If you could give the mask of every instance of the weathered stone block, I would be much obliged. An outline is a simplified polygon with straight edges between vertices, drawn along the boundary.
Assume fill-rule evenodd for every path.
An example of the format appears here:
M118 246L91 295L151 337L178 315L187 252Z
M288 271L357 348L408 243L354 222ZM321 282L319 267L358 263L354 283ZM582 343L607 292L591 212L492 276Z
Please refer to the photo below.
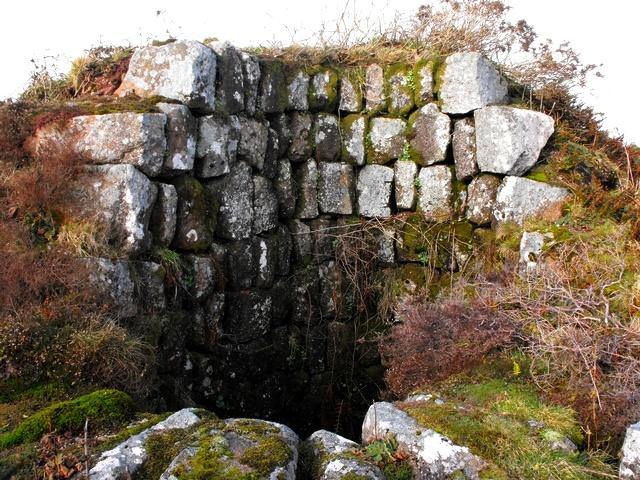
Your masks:
M277 113L285 111L288 101L288 95L284 67L282 63L276 60L263 59L259 61L261 75L258 100L258 108L265 113Z
M336 223L333 219L327 218L318 218L309 222L313 241L313 255L316 262L328 261L335 258L336 249L335 234Z
M483 174L473 179L468 187L468 194L466 214L466 218L470 221L478 225L486 225L491 223L494 206L498 188L501 182L499 178L488 174Z
M192 170L194 165L194 160L196 149L198 122L187 107L183 105L163 103L158 103L157 108L166 115L166 130L167 148L163 164L162 174L169 175Z
M296 263L304 265L311 261L313 252L313 241L310 227L301 221L293 219L288 224L291 234L294 256Z
M440 80L440 89L438 93L443 113L463 114L489 105L507 103L507 83L489 60L484 57L479 53L473 52L460 52L448 56L438 72L438 76Z
M393 159L400 158L407 142L405 137L406 127L406 123L403 119L378 117L370 120L370 129L368 134L367 163L384 164L388 163Z
M419 180L419 186L418 209L423 215L425 219L437 222L451 220L453 216L453 176L450 166L437 165L435 166L421 168L418 178Z
M392 185L394 173L392 168L379 165L367 165L359 171L357 183L357 198L359 214L366 217L388 217L392 214L390 209Z
M416 178L418 171L417 165L412 161L405 161L399 160L394 165L395 200L398 209L411 210L415 209L416 199Z
M409 121L409 125L412 130L413 137L410 142L413 151L417 153L416 160L423 166L431 165L445 160L450 138L451 121L448 115L441 113L435 103L429 103L411 115Z
M264 289L269 288L273 285L278 266L278 244L277 237L273 235L268 237L254 237L254 252L256 268L256 287Z
M166 300L164 282L166 271L162 266L153 262L140 261L129 264L134 268L135 276L135 285L139 300L142 303L144 311L148 313L155 313L163 311L166 307Z
M265 293L252 291L245 291L243 292L227 293L225 298L226 308L226 312L223 324L224 334L236 343L243 343L260 338L268 332L271 326L272 309L273 307L271 296Z
M521 175L528 171L537 161L539 154L554 130L554 122L553 118L543 113L511 107L501 106L493 106L474 111L476 134L477 162L481 171L511 175Z
M289 77L287 88L288 97L287 108L289 110L308 110L309 106L308 101L310 76L301 70L296 72Z
M254 240L252 237L247 239L233 242L227 244L226 253L226 266L228 287L237 290L251 288L254 284L257 271Z
M387 67L385 73L386 98L387 112L392 116L405 116L409 114L414 107L414 95L413 86L411 81L412 75L410 67L405 64L397 64Z
M187 255L183 257L185 262L186 274L189 275L189 293L192 298L197 301L203 299L213 292L216 272L214 261L211 257L196 255Z
M336 110L338 102L338 91L339 77L336 71L329 69L323 69L312 76L309 89L309 109L312 111L321 111L332 112Z
M89 280L93 286L106 295L110 300L113 307L112 312L120 318L130 318L137 314L137 304L135 296L136 287L133 278L129 262L122 260L115 261L105 258L86 258L87 268L90 273Z
M373 63L366 68L365 77L365 104L366 110L373 113L378 111L383 108L385 103L384 90L384 73L382 67Z
M461 181L468 181L479 172L476 158L476 136L474 120L470 118L466 118L455 121L452 141L456 178Z
M354 195L354 174L352 166L344 163L336 163L320 162L318 165L318 202L319 208L322 213L349 215L353 213Z
M318 273L320 284L320 310L323 316L328 318L335 317L341 298L340 275L339 270L334 260L329 260L318 265Z
M290 127L290 122L288 116L283 113L278 114L273 114L269 116L269 126L278 134L278 158L282 158L286 155L290 145L291 144L292 134Z
M277 172L277 162L279 158L279 137L277 132L273 128L269 127L268 130L268 136L267 145L263 167L261 173L267 178L271 180L275 179Z
M339 158L341 151L341 140L338 119L336 115L325 113L320 113L315 116L314 127L314 133L316 156L317 161L334 161Z
M353 165L361 166L365 164L365 153L366 117L358 114L352 114L341 119L342 150L341 155L342 161Z
M132 56L128 70L116 94L122 96L133 93L141 97L148 97L159 96L178 101L185 104L190 108L206 113L213 112L215 108L216 57L211 49L198 42L192 41L177 41L161 46L150 46L137 49Z
M340 93L339 110L348 113L355 113L363 111L363 91L365 79L365 75L363 70L359 68L354 68L346 70L340 81Z
M295 182L297 194L296 197L296 204L295 217L301 219L311 219L318 216L317 190L318 174L317 166L315 160L310 159L302 164L297 166L295 170Z
M309 113L301 112L295 112L291 115L290 124L291 140L288 153L288 156L292 162L302 162L311 157L313 152L312 143L312 117Z
M526 218L533 217L544 213L550 216L560 217L561 212L559 206L571 196L568 190L521 177L507 176L502 181L498 189L493 214L494 219L499 223L510 222L522 224Z
M172 243L172 247L179 250L194 251L201 251L208 248L212 240L212 232L215 225L215 206L211 204L203 186L195 178L188 176L181 176L172 181L178 196L176 232Z
M277 266L276 273L281 276L288 275L291 268L291 258L293 246L291 234L288 227L286 225L280 224L276 231L275 237L277 241Z
M432 101L434 97L433 92L433 86L434 80L433 76L434 64L432 61L424 60L420 60L415 65L413 71L413 77L415 92L414 99L417 106L420 107Z
M256 234L273 229L278 225L278 200L275 189L271 182L266 178L256 174L253 178L254 190L254 208L253 233Z
M288 159L280 159L277 165L278 171L274 183L278 205L279 216L283 218L290 218L294 215L296 200L293 181L291 164Z
M202 306L196 306L191 320L192 331L189 335L189 344L200 351L214 351L218 344L218 340L221 335L221 325L224 314L225 298L224 293L212 293L206 300Z
M216 177L229 173L231 167L235 164L240 136L240 125L236 117L227 118L220 116L206 116L199 119L199 134L196 154L197 158L195 168L195 174L202 178Z
M166 247L170 245L174 237L176 228L177 212L178 196L175 187L172 185L161 183L157 184L158 191L156 201L153 208L149 224L149 229L152 233L153 243L157 245Z
M242 117L238 117L240 129L240 140L238 144L238 149L237 153L239 158L244 160L250 165L258 170L262 170L266 153L268 140L268 123Z
M240 56L240 52L232 45L228 42L219 42L213 42L208 45L214 52L217 58L216 87L216 111L227 114L234 114L244 110L244 85L243 62Z
M244 96L245 110L247 115L251 116L255 115L257 107L258 93L261 75L259 63L256 57L250 54L240 51L240 57L243 63L243 81L245 98Z

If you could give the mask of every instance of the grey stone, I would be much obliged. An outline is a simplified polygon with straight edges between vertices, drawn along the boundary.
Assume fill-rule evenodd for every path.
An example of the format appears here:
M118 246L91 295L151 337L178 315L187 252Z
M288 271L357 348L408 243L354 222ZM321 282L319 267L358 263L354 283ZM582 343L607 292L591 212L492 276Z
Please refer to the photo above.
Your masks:
M253 200L254 194L254 185L250 166L243 162L237 162L229 174L224 177L206 183L207 190L219 206L219 211L216 228L216 234L222 238L230 240L237 240L248 238L252 232L254 212Z
M251 288L254 284L257 271L256 259L253 239L248 239L232 242L227 245L226 265L228 286L232 289L238 290Z
M189 333L189 345L200 351L214 351L218 343L218 340L221 334L221 324L224 314L224 303L225 295L221 292L213 293L200 305L193 306L192 325L192 332Z
M289 223L289 229L291 233L293 252L296 263L301 264L306 264L311 260L313 252L313 240L310 227L301 221L293 219Z
M160 475L160 480L179 480L177 474L177 470L184 471L185 469L189 470L190 460L198 453L198 448L194 447L186 447L180 451L178 455L173 459L165 471Z
M277 164L279 157L279 137L277 132L273 128L269 127L268 130L268 138L267 145L263 167L261 172L267 179L274 180L277 174Z
M288 227L286 225L280 224L277 229L276 233L277 243L277 274L281 276L288 275L291 268L291 259L293 248L293 243L291 234Z
M419 181L419 188L418 209L428 221L442 221L451 220L453 216L453 188L452 184L453 176L450 166L437 165L435 166L425 167L421 169L418 177Z
M410 80L411 76L409 67L402 64L387 67L386 77L387 91L387 95L386 102L389 115L396 116L405 116L409 114L414 107L414 92Z
M258 94L258 90L260 83L260 79L261 75L259 63L256 57L245 52L240 52L240 57L243 63L243 75L245 112L250 116L255 115L257 107Z
M429 103L410 116L409 124L413 131L413 137L410 142L413 149L418 155L417 159L421 165L426 166L446 160L446 154L450 139L451 120L448 115L441 113L435 103Z
M527 172L537 161L541 151L554 130L554 122L553 118L543 113L511 107L501 106L493 106L474 111L476 134L477 162L481 171L512 175L521 175Z
M275 188L269 180L259 175L253 176L254 192L254 208L253 233L256 234L273 229L278 225L278 208L279 206Z
M511 222L522 224L525 219L547 212L551 214L554 209L568 199L570 195L568 190L521 177L507 176L503 180L498 189L493 214L494 219L499 223Z
M358 69L348 69L341 78L340 85L340 93L339 110L343 112L352 113L356 113L363 110L363 90L364 72L362 72Z
M284 67L282 63L276 60L266 59L260 59L260 66L261 77L260 81L258 100L258 109L265 113L277 113L285 111L288 101L288 95Z
M394 435L400 449L409 454L411 459L415 464L417 478L447 478L457 472L463 471L467 478L479 478L479 472L487 465L484 461L471 453L467 447L455 445L451 440L424 426L419 425L415 419L389 402L377 402L372 405L367 412L363 423L362 434L363 443L367 444L371 442L389 435Z
M183 257L185 261L185 266L190 277L190 281L188 287L189 293L194 300L198 301L208 296L213 291L216 272L214 261L210 257L197 255L187 255Z
M379 165L367 165L360 170L357 181L357 193L358 211L360 215L367 217L389 217L391 214L390 202L391 204L391 195L394 172L392 168Z
M366 117L358 114L352 114L341 119L342 153L341 155L342 161L354 165L361 166L365 164L365 151Z
M456 178L461 181L467 181L477 174L479 170L476 159L476 142L474 120L470 118L466 118L455 121L454 126L454 130L452 138L453 154L455 165Z
M145 447L146 440L152 433L178 429L184 430L198 423L200 419L192 409L183 409L173 414L166 419L121 443L114 448L101 454L98 461L90 470L89 475L90 480L117 480L127 478L136 473L148 458L149 454Z
M334 161L339 158L341 151L341 139L338 118L336 115L325 113L320 113L315 116L314 127L314 134L316 157L317 161Z
M138 293L139 300L142 304L145 312L150 313L160 312L165 310L167 304L165 294L164 282L166 271L161 265L154 262L143 261L139 261L131 264L134 266L136 290Z
M292 110L308 110L309 106L308 101L309 87L310 77L303 71L301 70L296 72L290 77L287 88L288 98L287 109Z
M254 252L256 268L256 287L261 288L267 288L272 287L276 273L278 258L278 245L276 236L268 237L254 237Z
M417 165L412 161L405 161L399 160L394 165L395 198L398 209L409 210L414 210L416 202L416 178L418 171Z
M376 259L379 264L389 266L395 264L396 257L395 252L395 231L390 228L381 228L373 234L378 247L378 250Z
M520 241L519 252L520 256L519 263L519 270L521 275L526 276L532 275L536 273L538 268L538 264L543 252L543 248L547 240L554 238L551 233L545 234L538 232L530 232L524 231Z
M149 223L149 229L152 234L153 242L157 245L167 247L171 244L175 234L176 227L178 198L176 190L173 185L158 183L157 186L158 191L156 201L153 208Z
M370 120L370 129L368 134L369 146L367 153L367 163L384 164L389 163L392 159L396 159L401 157L407 143L405 135L406 127L406 123L403 119L378 117Z
M416 105L420 107L432 101L434 97L433 92L433 72L434 64L430 61L419 61L414 68L415 98Z
M337 307L341 300L341 293L339 281L339 272L335 260L331 260L321 263L318 267L318 273L320 289L320 310L324 318L336 317Z
M623 445L620 454L620 459L619 476L621 480L633 480L640 477L640 422L630 425L627 429Z
M262 170L266 153L268 140L268 127L267 123L243 117L238 118L240 129L240 139L237 152L239 158L244 160L250 165L258 170Z
M317 188L318 176L317 166L315 160L311 159L296 167L294 176L297 194L296 197L296 204L295 217L301 219L311 219L318 216Z
M497 193L501 180L497 177L487 174L483 174L473 179L468 187L468 193L466 213L466 218L473 223L481 226L490 224L492 219L492 215Z
M269 118L269 126L278 134L278 158L282 158L286 155L291 143L292 135L290 128L290 123L287 115L283 113L270 115Z
M309 109L312 111L324 111L331 112L336 110L338 99L338 89L339 79L336 71L327 68L320 71L312 76L309 89Z
M226 312L223 323L223 330L225 335L235 342L239 343L243 343L263 337L269 331L271 326L272 307L272 300L271 296L255 291L246 291L227 293L225 301L226 303Z
M366 68L365 77L365 109L370 112L375 112L381 109L385 105L384 86L384 73L382 67L373 63Z
M244 110L244 96L245 98L243 63L240 53L235 47L228 42L214 42L209 45L215 53L217 57L216 100L216 111L227 114L234 114Z
M220 116L206 116L199 119L199 134L197 146L195 173L198 177L205 178L216 177L229 173L231 167L235 164L240 136L239 123L235 117L227 118Z
M291 116L290 124L291 140L288 152L288 156L292 162L301 162L307 160L313 154L312 143L312 117L309 113L303 112L294 112Z
M440 89L438 93L443 112L454 114L463 114L489 105L507 103L507 83L489 60L484 57L479 53L473 52L461 52L449 55L438 73L440 80Z
M157 103L157 108L166 115L166 130L167 148L163 164L162 174L168 175L175 174L192 170L194 165L198 124L195 118L187 107L183 105L163 103Z
M177 41L161 46L150 46L137 49L131 59L128 70L116 94L122 96L134 93L141 97L148 97L159 96L178 101L185 104L190 108L206 113L215 111L215 95L216 57L212 50L197 41Z
M319 162L318 167L318 183L317 187L318 191L317 195L320 212L332 214L350 215L353 213L354 195L354 172L352 166L344 163L337 163Z
M311 231L313 239L313 251L314 259L318 262L333 260L335 258L336 248L336 222L330 218L325 217L315 219L310 222Z
M176 232L171 246L179 250L194 251L202 251L208 248L212 240L215 212L211 211L212 207L201 183L193 177L187 176L182 176L172 181L178 196L178 201L176 219Z
M277 174L274 183L278 205L279 216L283 218L291 218L294 214L296 201L294 189L291 164L288 159L282 159L278 161L277 168Z
M559 432L552 430L547 429L542 432L542 436L548 443L551 450L562 453L568 455L577 453L578 449L574 442L564 435Z
M86 260L89 273L89 281L94 287L109 298L113 313L121 318L129 318L137 315L136 288L129 262L122 260L113 260L106 258L87 258Z

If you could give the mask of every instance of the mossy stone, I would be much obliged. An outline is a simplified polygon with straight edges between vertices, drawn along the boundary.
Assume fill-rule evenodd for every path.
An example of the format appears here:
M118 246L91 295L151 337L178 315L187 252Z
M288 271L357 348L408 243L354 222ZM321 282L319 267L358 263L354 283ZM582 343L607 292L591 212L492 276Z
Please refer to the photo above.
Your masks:
M337 109L338 103L339 77L337 70L330 68L319 68L309 71L312 75L311 81L309 87L309 109L314 112L322 111L329 112L333 112Z
M388 66L384 71L384 87L387 110L390 116L404 117L410 113L414 107L414 81L413 70L406 64L402 63L399 63Z

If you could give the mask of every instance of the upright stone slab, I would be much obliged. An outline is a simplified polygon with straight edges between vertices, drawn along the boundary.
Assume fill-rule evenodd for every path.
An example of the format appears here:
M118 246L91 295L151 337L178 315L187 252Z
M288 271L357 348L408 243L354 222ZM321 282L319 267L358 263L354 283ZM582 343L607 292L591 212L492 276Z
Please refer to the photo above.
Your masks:
M342 146L341 157L342 161L354 165L361 166L365 164L365 153L366 117L362 115L352 114L341 119L341 128L340 132L342 137Z
M312 111L319 111L332 112L336 110L338 103L338 98L339 78L336 71L329 68L325 68L312 76L309 91L309 109Z
M167 247L171 244L175 234L177 217L177 208L178 198L176 190L172 184L157 183L158 192L156 201L154 205L149 224L149 228L152 234L153 243L160 246Z
M210 204L208 197L201 183L193 177L184 175L172 180L178 196L176 232L172 244L172 248L179 250L197 252L206 250L212 242L212 236L215 219L215 206Z
M389 115L402 117L408 115L414 107L414 94L412 82L413 75L409 66L405 64L396 64L387 67L385 73L386 99L387 111Z
M489 60L484 57L479 53L473 52L460 52L448 56L438 72L440 90L438 94L443 112L453 114L465 114L471 111L490 105L507 103L507 83Z
M285 111L288 101L288 96L285 72L283 64L277 60L263 59L259 62L261 74L258 97L258 109L265 113L277 113Z
M287 158L277 161L277 174L274 183L278 204L279 216L283 218L291 218L295 212L296 198L294 188L291 163Z
M466 213L466 218L473 223L481 226L490 224L492 219L492 214L496 198L497 192L501 182L499 178L495 176L487 174L483 174L473 179L468 187L468 193Z
M433 101L434 97L433 92L433 74L434 64L432 61L424 60L420 60L415 65L413 69L413 80L415 91L415 104L420 107Z
M366 68L365 77L365 106L366 110L373 113L382 109L385 103L384 88L384 73L382 67L376 64L372 64Z
M410 142L412 148L417 154L417 160L421 165L426 166L441 162L445 160L450 138L451 121L449 116L440 112L436 104L431 102L412 114L409 120L409 125L412 131L412 138Z
M419 180L419 186L418 209L427 220L438 222L447 221L451 220L453 216L453 189L452 185L453 177L450 166L440 165L421 168L418 178Z
M261 73L259 63L256 57L250 54L240 51L240 57L242 61L243 74L244 94L245 112L250 116L254 116L256 112Z
M195 110L206 113L213 112L215 108L216 57L212 50L199 42L191 41L177 41L161 46L150 46L137 49L131 59L128 70L115 95L123 96L133 94L143 97L159 96L178 101Z
M292 135L290 121L288 115L283 113L269 115L268 119L270 128L276 132L278 137L278 150L277 154L279 159L286 155L292 140Z
M235 164L240 138L240 124L235 117L228 118L218 115L200 117L199 124L199 134L196 154L195 173L199 178L208 178L220 176L229 173L231 168Z
M338 120L336 115L325 113L320 113L315 116L314 127L314 132L316 155L317 161L337 161L341 152L341 138Z
M216 94L216 110L221 113L230 114L238 113L244 110L244 100L245 94L243 64L239 51L227 41L221 42L213 42L209 45L215 53L217 57Z
M357 113L363 111L363 91L365 78L364 77L364 71L358 68L353 68L345 71L340 81L340 92L339 111L347 113Z
M398 209L407 210L414 210L417 196L416 193L416 178L418 171L417 165L412 161L405 161L399 160L394 165L395 198Z
M156 105L159 110L166 115L166 130L167 148L163 164L162 173L166 175L173 175L192 170L194 166L194 161L196 149L198 122L186 106L177 104L160 103Z
M392 168L379 165L367 165L360 170L357 181L357 193L358 211L360 215L371 218L376 217L389 217L391 214L391 196L394 173Z
M402 156L406 143L405 130L406 132L406 123L403 119L377 117L370 120L370 127L368 135L367 156L367 163L385 164Z
M303 111L309 109L308 99L310 78L308 74L301 70L300 70L289 76L287 88L288 97L287 108L289 110L296 110Z
M303 112L294 112L291 117L290 124L291 141L288 152L288 156L292 162L302 162L309 158L313 153L312 142L312 128L313 122L312 117L309 113Z
M452 141L456 178L461 181L468 181L479 172L476 159L476 135L474 121L470 118L466 118L455 121Z
M264 163L268 141L268 125L264 122L244 117L238 117L239 124L240 138L238 145L238 157L244 160L250 165L258 170L262 170Z
M227 291L232 290L245 290L254 286L257 270L255 250L255 237L251 237L226 244L226 268L227 274L225 287Z
M256 174L253 178L254 190L254 211L253 230L254 234L258 234L262 232L270 230L276 227L278 223L278 200L275 189L271 182L266 178Z
M320 212L329 214L350 215L353 213L354 194L354 174L352 166L344 163L337 163L319 162L318 167L318 203Z
M510 175L524 175L537 161L540 153L554 130L554 121L552 117L542 113L518 108L503 106L492 106L478 110L474 113L476 133L477 160L480 171Z
M498 188L493 214L494 219L499 223L510 222L521 224L528 218L544 213L557 218L561 213L558 206L568 199L570 195L568 190L525 178L512 176L506 176Z
M301 219L311 219L318 216L317 190L318 172L316 163L314 159L310 159L295 168L295 181L297 193L297 199L296 204L295 217Z

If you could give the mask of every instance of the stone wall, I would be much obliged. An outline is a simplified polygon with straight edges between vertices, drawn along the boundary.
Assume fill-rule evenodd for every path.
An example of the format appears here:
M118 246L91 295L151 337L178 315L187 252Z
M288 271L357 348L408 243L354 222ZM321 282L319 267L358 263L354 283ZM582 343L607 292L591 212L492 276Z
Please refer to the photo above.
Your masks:
M522 177L536 162L553 129L553 119L543 114L510 106L506 81L489 61L474 53L453 54L440 65L423 60L414 65L370 65L359 68L326 67L304 68L254 56L223 42L207 45L185 40L136 50L118 94L162 98L153 111L75 117L62 126L48 126L38 131L31 145L35 150L68 149L89 164L75 195L77 216L103 224L118 258L92 258L94 279L112 295L121 316L160 347L159 396L171 407L200 403L231 414L283 419L301 430L324 423L331 428L356 387L364 408L374 399L381 376L380 360L373 342L354 342L352 318L338 311L335 298L339 275L334 256L335 234L361 218L388 218L399 213L418 212L407 221L411 226L450 224L470 240L473 230L506 221L522 222L524 218L565 199L567 191ZM419 269L425 261L406 231L380 230L379 267L408 266ZM468 252L454 251L438 265L449 270L463 262ZM349 371L349 382L336 369Z

